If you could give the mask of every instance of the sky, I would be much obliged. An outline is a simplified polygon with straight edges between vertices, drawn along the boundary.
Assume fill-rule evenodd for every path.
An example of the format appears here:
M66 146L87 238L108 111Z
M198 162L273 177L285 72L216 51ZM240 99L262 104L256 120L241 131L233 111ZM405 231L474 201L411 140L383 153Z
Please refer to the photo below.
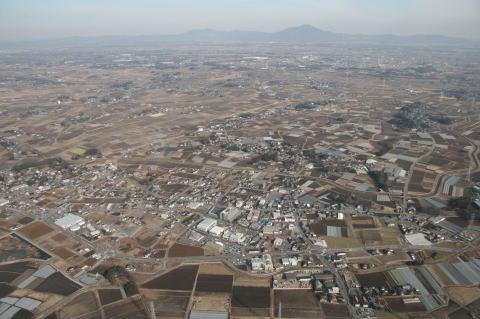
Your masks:
M244 30L272 32L304 24L310 24L320 29L337 32L361 34L397 34L401 35L424 34L435 34L480 39L480 0L0 0L0 41L15 41L47 39L77 36L174 34L188 31L193 29Z

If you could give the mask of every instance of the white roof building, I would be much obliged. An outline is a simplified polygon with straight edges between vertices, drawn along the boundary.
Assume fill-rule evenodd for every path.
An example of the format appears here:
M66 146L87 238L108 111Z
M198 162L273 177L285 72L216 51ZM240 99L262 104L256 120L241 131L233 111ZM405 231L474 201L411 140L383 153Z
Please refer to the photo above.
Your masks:
M72 214L68 214L63 217L55 221L55 224L60 227L64 229L70 228L74 226L80 226L84 224L85 224L85 222L83 218L79 216Z
M207 232L217 225L217 220L210 218L206 218L200 222L197 226L196 228L201 231L206 232Z

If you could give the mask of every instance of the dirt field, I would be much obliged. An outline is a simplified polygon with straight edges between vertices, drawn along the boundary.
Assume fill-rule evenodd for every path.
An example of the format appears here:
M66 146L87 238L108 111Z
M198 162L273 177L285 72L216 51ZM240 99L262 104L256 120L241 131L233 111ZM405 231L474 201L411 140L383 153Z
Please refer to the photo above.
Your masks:
M142 288L151 289L159 289L182 290L192 290L193 288L198 269L198 265L190 265L186 266L182 266L147 282L142 285Z
M322 304L323 311L325 312L326 318L327 319L340 319L349 318L350 316L347 306L344 304Z
M71 302L64 306L60 308L57 313L59 318L74 318L74 317L97 311L99 311L99 307L94 293L92 292L86 292L74 298Z
M10 261L27 258L47 259L51 256L37 248L26 241L22 239L15 235L7 236L1 239L0 240L0 262Z
M147 301L153 301L154 305L155 313L157 318L184 318L188 305L190 297L190 292L168 291L145 291L144 294Z
M326 236L322 238L325 239L327 243L328 248L353 248L360 247L361 245L359 241L357 239L349 237L345 238L346 237L332 237Z
M376 244L380 243L382 239L380 234L379 231L375 230L361 230L363 231L359 231L359 236L362 241L364 245L371 244Z
M199 247L186 245L177 243L172 246L169 251L168 256L171 257L187 257L198 256L202 256L204 255L204 251L203 249Z
M249 317L268 317L270 314L270 288L258 287L247 287L237 286L233 288L232 301L232 316Z
M104 307L105 318L126 319L144 319L148 317L142 302L137 298L130 298L120 302L110 305Z
M65 248L65 247L58 246L53 249L52 250L53 253L63 259L67 259L75 255L73 252Z
M63 275L58 272L52 275L44 280L41 284L34 289L35 291L51 293L67 296L78 290L80 286L67 278Z
M402 299L402 297L390 297L385 299L391 309L395 312L420 312L425 311L425 308L421 302L409 304L405 304Z
M101 305L103 306L122 299L122 295L119 289L99 289L98 292L99 297Z
M375 272L377 273L361 274L357 274L356 277L357 278L360 285L368 287L374 286L377 287L386 287L386 280L384 274L381 272Z
M29 239L34 240L39 238L54 231L54 229L44 223L39 221L36 221L18 230L18 234L19 233Z
M480 288L476 287L469 288L467 287L447 287L446 289L451 299L452 299L457 303L462 306L469 304L476 300L480 295Z
M196 292L231 292L232 290L233 276L229 275L217 275L203 274L199 274L197 280L196 288Z
M199 269L199 274L203 274L222 275L229 275L233 274L233 271L228 268L222 263L201 263Z
M303 289L293 290L295 289L290 289L286 290L274 290L274 302L275 316L278 316L279 306L281 302L282 312L282 317L289 318L325 318L325 313L311 290Z

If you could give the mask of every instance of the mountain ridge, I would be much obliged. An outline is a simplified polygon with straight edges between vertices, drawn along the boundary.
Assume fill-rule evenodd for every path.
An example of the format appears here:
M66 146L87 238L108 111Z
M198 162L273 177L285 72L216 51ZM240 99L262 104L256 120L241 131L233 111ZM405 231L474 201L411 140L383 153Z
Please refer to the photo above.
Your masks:
M474 45L480 42L468 39L431 34L402 35L386 34L380 34L372 35L339 33L320 29L308 24L291 27L275 32L246 31L244 30L222 31L213 29L195 29L180 34L160 35L116 35L94 36L79 36L54 39L23 41L0 42L0 45L22 45L35 44L40 45L44 44L73 45L140 45L142 44L147 45L162 42L239 42L271 42L301 44L342 43L362 43L385 44L418 44L430 45L434 44L441 45Z

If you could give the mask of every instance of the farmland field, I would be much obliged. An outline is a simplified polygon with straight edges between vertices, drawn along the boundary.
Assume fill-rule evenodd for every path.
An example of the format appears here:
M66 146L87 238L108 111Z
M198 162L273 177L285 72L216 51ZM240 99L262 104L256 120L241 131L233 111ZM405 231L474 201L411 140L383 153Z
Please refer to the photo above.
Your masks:
M145 291L145 295L148 302L153 301L154 305L155 313L157 318L184 318L190 298L190 292L170 291Z
M122 295L119 289L99 289L98 291L100 302L102 306L109 304L122 299Z
M377 287L386 287L386 279L383 273L381 272L375 272L377 273L361 274L357 274L356 276L360 285L368 287L374 286Z
M232 301L232 316L247 317L270 317L270 287L252 287L236 286L233 288Z
M185 257L198 256L202 256L204 255L204 251L203 249L199 247L181 244L175 243L170 249L168 255L170 257Z
M105 318L126 319L143 319L148 318L147 314L142 302L137 298L130 298L120 302L114 304L105 306L104 308Z
M51 256L39 249L33 245L19 237L14 234L1 238L0 241L0 262L17 260L19 259L30 258L47 259Z
M34 291L52 293L67 296L73 293L78 290L80 286L67 278L62 274L57 272L47 278L39 285L34 289Z
M197 279L196 292L231 292L232 290L233 276L229 275L219 275L199 274Z
M311 290L301 289L296 290L292 289L286 290L274 290L274 302L275 316L278 316L279 306L281 302L282 313L282 317L289 318L325 318L325 315L318 301Z
M19 233L29 239L34 240L41 237L54 231L54 229L42 222L38 221L32 223L25 226L18 230L18 234Z
M72 318L99 310L99 306L97 304L96 298L94 292L86 292L76 297L70 302L66 305L60 308L57 315L61 318Z
M406 304L403 302L402 297L388 297L390 298L385 298L385 300L388 304L389 307L395 312L420 312L425 311L425 309L424 305L420 302L416 303Z
M350 316L347 306L344 304L332 304L324 303L326 304L322 304L323 311L325 312L326 318L327 319L340 319L349 318Z
M193 288L198 269L198 265L191 265L187 266L182 266L147 282L142 285L142 288L151 289L159 289L182 290L192 290Z

